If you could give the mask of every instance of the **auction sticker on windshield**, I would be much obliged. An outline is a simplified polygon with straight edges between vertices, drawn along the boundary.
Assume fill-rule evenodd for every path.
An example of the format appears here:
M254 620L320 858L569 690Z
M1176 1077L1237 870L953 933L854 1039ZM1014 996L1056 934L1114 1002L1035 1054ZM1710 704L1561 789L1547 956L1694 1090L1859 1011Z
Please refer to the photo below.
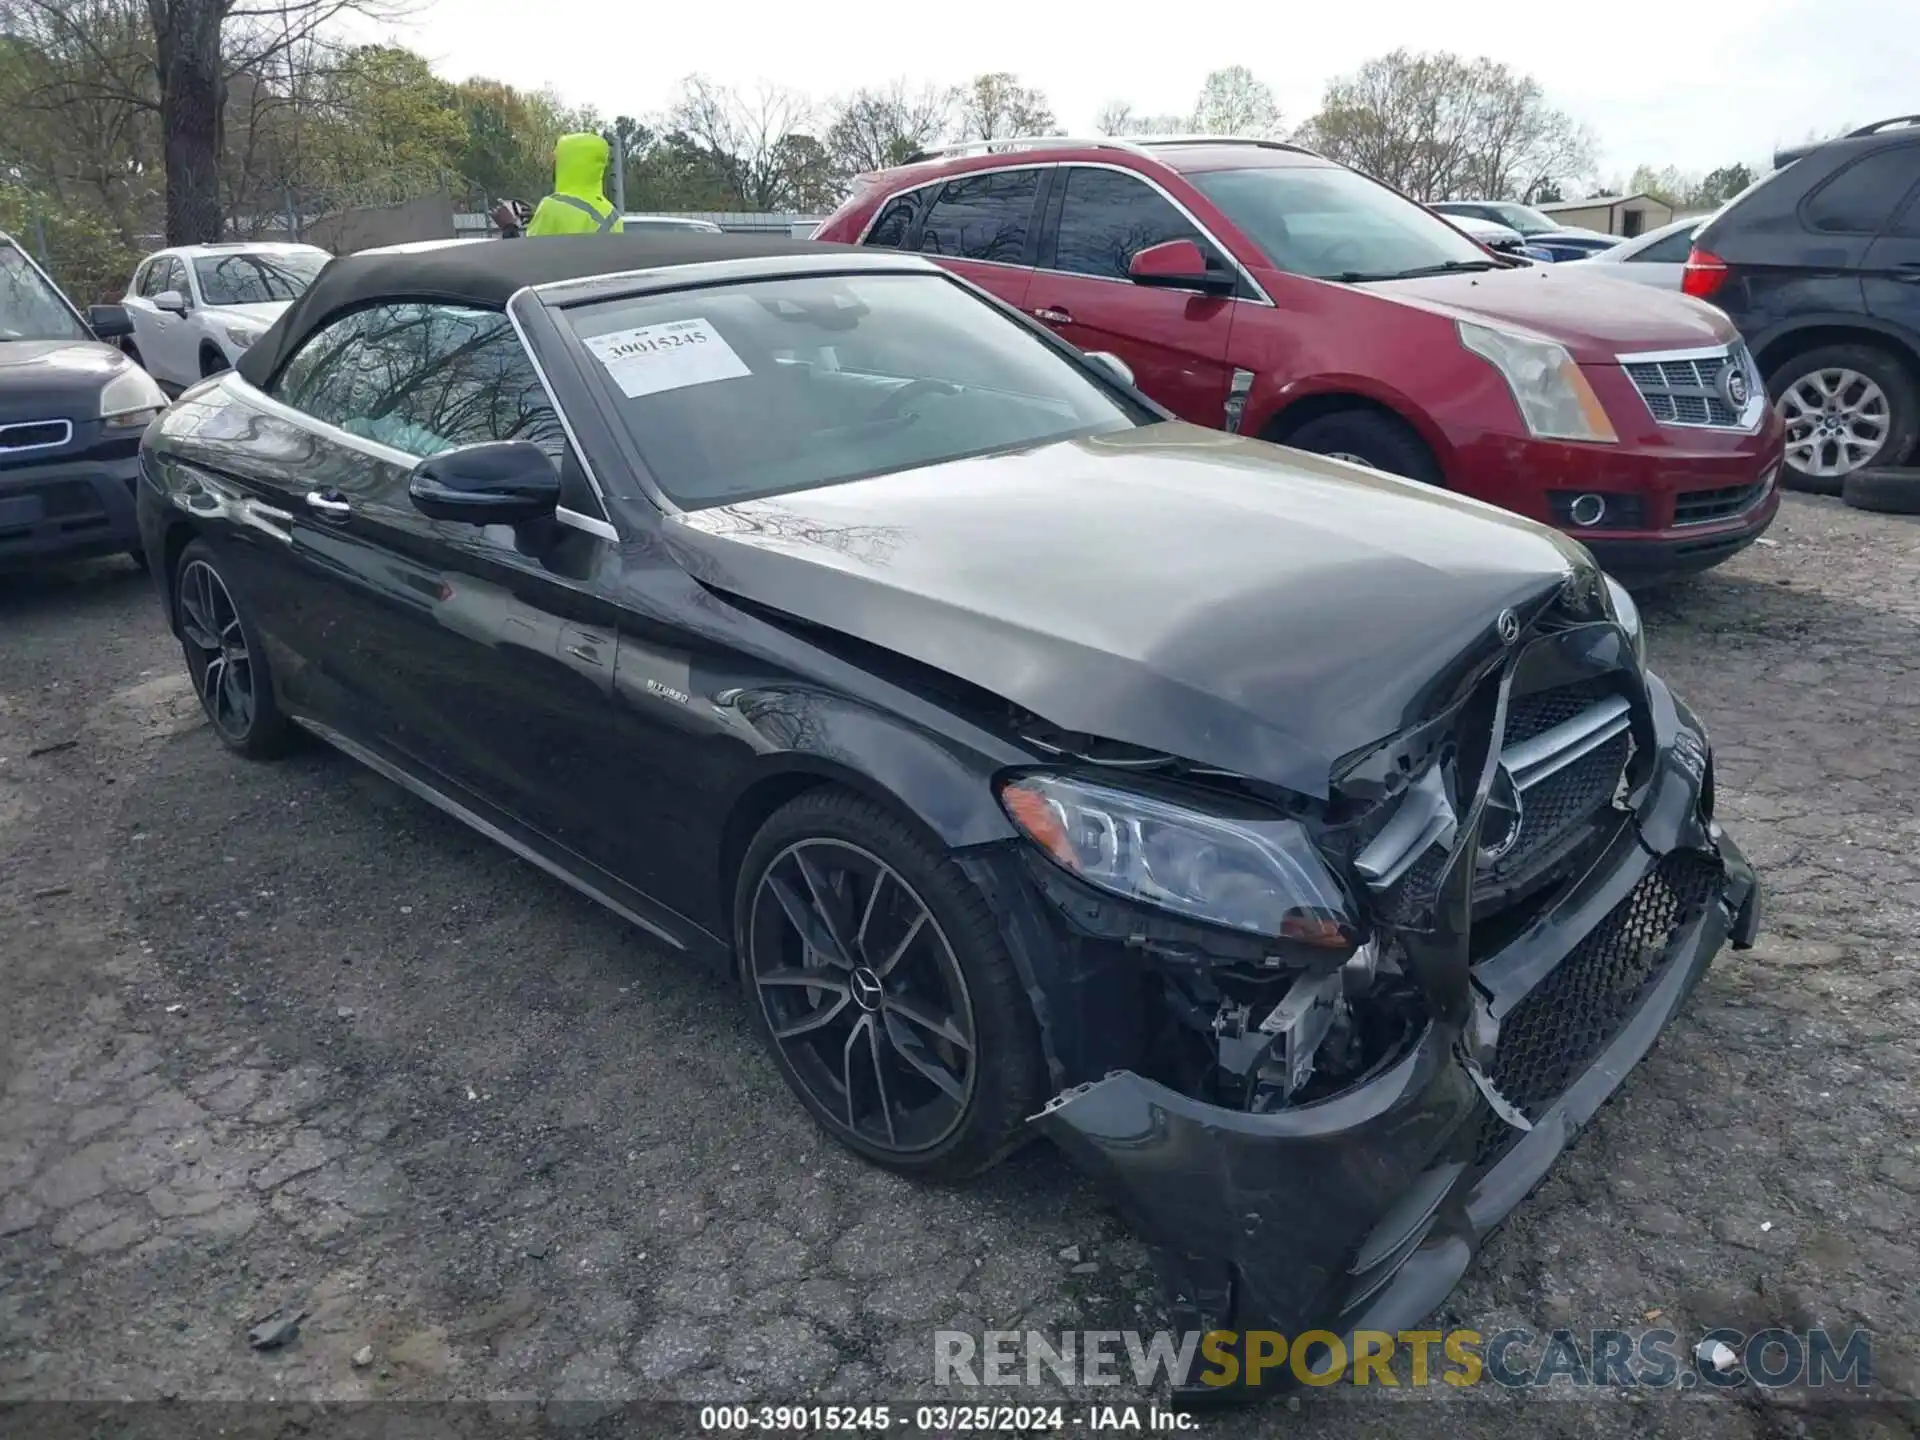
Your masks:
M585 346L603 364L624 395L632 398L751 374L750 370L705 318L696 318L624 330L586 339Z

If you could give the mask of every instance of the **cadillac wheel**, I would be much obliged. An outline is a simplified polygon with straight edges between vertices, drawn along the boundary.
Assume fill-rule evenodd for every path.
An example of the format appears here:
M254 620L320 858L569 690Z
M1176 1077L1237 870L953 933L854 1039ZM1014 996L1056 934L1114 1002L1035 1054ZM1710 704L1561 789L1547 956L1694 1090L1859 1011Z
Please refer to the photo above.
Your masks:
M1025 1119L1038 1104L1036 1047L1019 988L985 903L961 874L889 813L853 795L827 790L809 793L773 816L750 846L738 885L738 945L752 1018L790 1085L822 1125L870 1159L904 1171L957 1176L975 1172L1017 1143Z

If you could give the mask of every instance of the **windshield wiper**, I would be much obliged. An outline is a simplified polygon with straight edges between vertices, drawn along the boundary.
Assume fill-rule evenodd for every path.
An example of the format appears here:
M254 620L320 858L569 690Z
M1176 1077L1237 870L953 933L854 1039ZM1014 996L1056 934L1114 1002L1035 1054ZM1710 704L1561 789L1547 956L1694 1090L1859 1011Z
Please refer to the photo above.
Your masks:
M1497 260L1484 260L1468 261L1453 260L1434 265L1413 268L1398 272L1371 273L1361 272L1345 272L1334 278L1344 283L1361 283L1400 280L1446 274L1480 272L1507 267Z

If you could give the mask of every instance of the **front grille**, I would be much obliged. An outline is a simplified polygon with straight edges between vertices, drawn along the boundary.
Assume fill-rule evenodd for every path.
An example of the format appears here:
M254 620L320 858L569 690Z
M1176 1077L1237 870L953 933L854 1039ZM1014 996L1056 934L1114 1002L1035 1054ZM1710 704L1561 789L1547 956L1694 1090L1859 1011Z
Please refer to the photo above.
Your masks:
M1721 881L1721 869L1712 859L1696 852L1675 852L1662 857L1641 881L1502 1021L1489 1078L1501 1093L1534 1121L1582 1074L1627 1021L1660 974L1676 932L1710 901ZM1476 1165L1488 1165L1520 1135L1490 1110L1483 1112L1476 1147Z
M1520 830L1509 852L1480 870L1482 883L1509 884L1558 854L1564 843L1578 834L1584 834L1597 815L1609 805L1631 753L1631 739L1624 733L1523 792Z
M1742 346L1685 357L1642 360L1621 357L1624 370L1645 401L1654 419L1661 424L1693 428L1746 429L1756 421L1754 400L1750 399L1742 411L1730 404L1721 386L1729 369L1738 366L1750 396L1758 396L1759 379Z
M1771 482L1770 476L1751 484L1680 493L1676 495L1674 526L1700 525L1737 516L1747 511L1764 498Z
M1524 696L1511 697L1509 703L1502 745L1510 745L1532 739L1555 726L1571 719L1593 705L1618 692L1606 680L1589 680Z
M1595 679L1511 699L1502 744L1502 763L1519 819L1503 806L1490 811L1482 831L1483 852L1477 869L1476 886L1493 898L1545 873L1572 855L1579 841L1593 838L1594 822L1607 812L1632 752L1628 704L1608 680Z
M1502 739L1502 776L1481 831L1481 853L1476 860L1476 915L1503 910L1548 883L1577 860L1607 814L1632 753L1629 704L1612 681L1598 678L1511 698ZM1371 875L1380 920L1387 925L1413 924L1432 905L1450 856L1449 841L1434 839L1428 816L1457 823L1460 798L1416 780L1359 849L1355 862L1363 875Z
M73 424L65 418L0 425L0 456L15 452L42 450L67 445L72 440Z

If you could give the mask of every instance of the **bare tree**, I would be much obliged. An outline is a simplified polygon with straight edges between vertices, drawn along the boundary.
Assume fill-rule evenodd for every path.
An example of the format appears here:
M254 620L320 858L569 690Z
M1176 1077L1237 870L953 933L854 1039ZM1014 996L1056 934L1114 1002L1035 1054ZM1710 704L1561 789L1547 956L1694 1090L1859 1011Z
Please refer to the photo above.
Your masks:
M1207 76L1195 105L1191 128L1196 132L1206 134L1266 137L1278 134L1282 123L1282 113L1270 87L1255 77L1247 67L1237 65L1214 71Z
M670 129L686 137L729 176L733 188L747 209L771 211L783 208L793 201L792 165L798 152L787 141L804 134L815 113L812 101L799 92L763 82L751 95L742 95L696 74L683 82L681 94L667 121Z
M1456 197L1533 199L1554 183L1592 172L1594 145L1589 131L1547 104L1539 83L1490 60L1398 50L1364 63L1356 73L1329 84L1321 109L1301 131L1301 140L1422 200Z
M1120 100L1112 100L1102 106L1095 119L1094 126L1096 134L1112 136L1123 136L1134 132L1132 127L1136 124L1137 117L1132 103Z
M1059 134L1059 125L1043 92L1022 86L1015 75L1005 71L978 75L962 92L960 107L962 132L966 138L990 140L1029 135Z
M1141 115L1128 101L1109 101L1101 110L1096 118L1095 129L1098 134L1120 137L1142 135L1169 135L1183 133L1193 128L1190 117Z
M956 90L929 85L914 86L904 79L896 79L883 86L863 88L836 103L823 140L836 174L843 178L902 164L919 150L944 138L951 131L959 98Z

